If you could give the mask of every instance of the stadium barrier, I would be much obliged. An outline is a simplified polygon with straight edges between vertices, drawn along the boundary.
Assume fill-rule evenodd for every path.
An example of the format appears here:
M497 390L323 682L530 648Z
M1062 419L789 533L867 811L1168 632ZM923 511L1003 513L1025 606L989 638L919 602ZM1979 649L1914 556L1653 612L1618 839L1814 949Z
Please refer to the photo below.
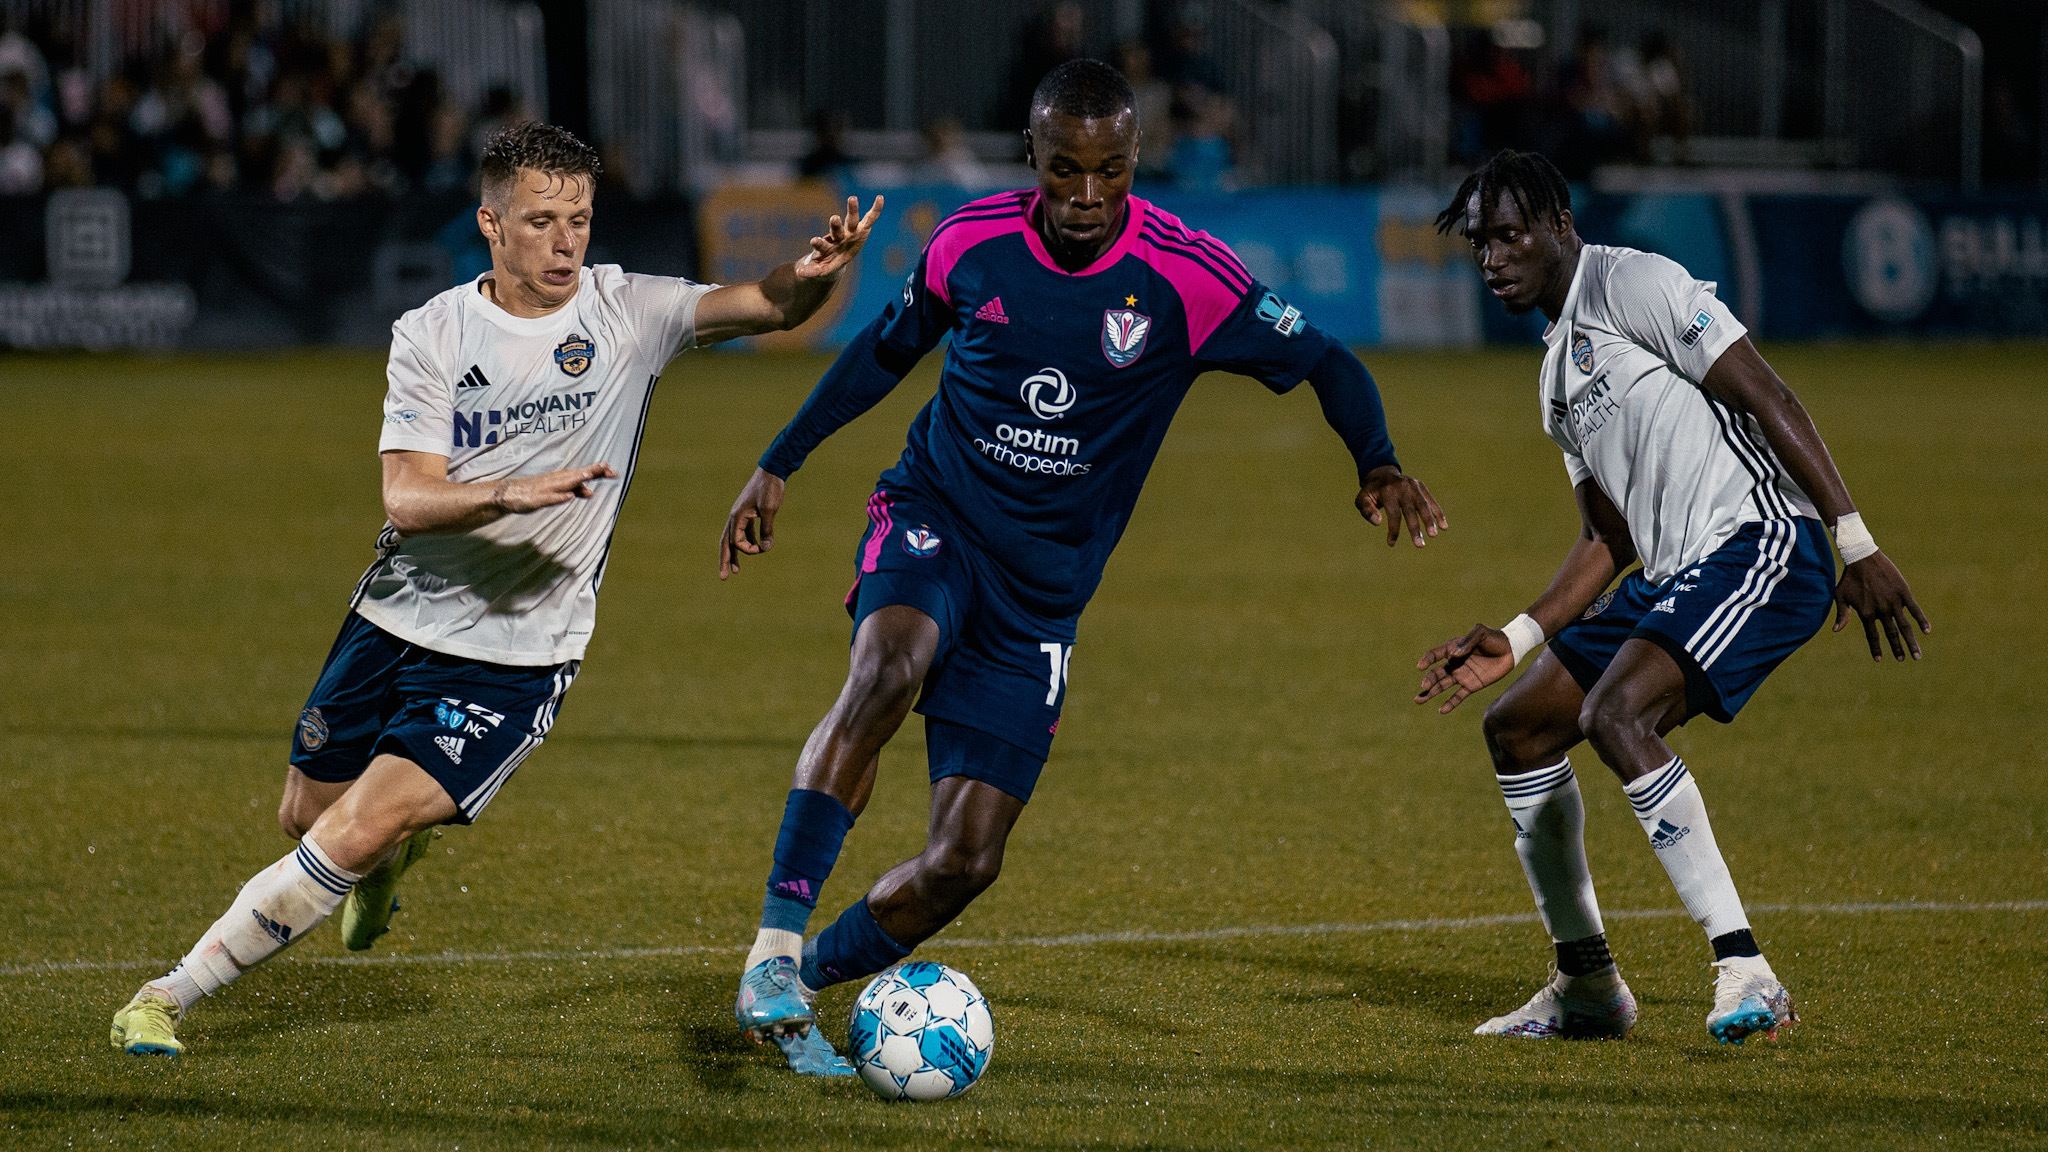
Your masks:
M282 204L258 200L128 201L115 191L59 191L46 199L0 200L0 346L254 348L329 344L381 347L396 316L489 267L468 198ZM1762 195L1579 191L1574 194L1580 231L1588 240L1660 251L1712 282L1746 324L1768 339L1860 336L2048 336L2048 196ZM1537 338L1541 316L1510 317L1485 295L1460 239L1437 235L1431 221L1448 196L1446 188L1261 189L1214 197L1141 190L1158 205L1228 242L1259 278L1332 333L1359 346L1448 347ZM847 192L824 183L722 188L699 201L604 201L588 259L646 272L743 282L800 253ZM850 189L866 204L879 192L890 200L877 237L828 310L799 330L749 343L760 348L833 348L846 342L894 296L938 222L977 194L946 185Z

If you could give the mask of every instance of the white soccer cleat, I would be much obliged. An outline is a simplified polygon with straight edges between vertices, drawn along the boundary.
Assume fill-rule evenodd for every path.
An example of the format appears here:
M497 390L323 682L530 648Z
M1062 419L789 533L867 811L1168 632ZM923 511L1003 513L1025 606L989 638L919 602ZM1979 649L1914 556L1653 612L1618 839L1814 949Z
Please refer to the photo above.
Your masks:
M1518 1010L1489 1020L1474 1029L1476 1035L1503 1036L1531 1039L1605 1039L1626 1037L1639 1016L1636 1001L1615 965L1601 971L1581 977L1570 977L1556 971L1548 984Z
M1787 988L1778 981L1768 963L1760 956L1732 957L1714 962L1716 970L1714 1007L1707 1016L1706 1025L1711 1036L1723 1043L1740 1044L1750 1035L1761 1031L1774 1040L1779 1027L1799 1021Z

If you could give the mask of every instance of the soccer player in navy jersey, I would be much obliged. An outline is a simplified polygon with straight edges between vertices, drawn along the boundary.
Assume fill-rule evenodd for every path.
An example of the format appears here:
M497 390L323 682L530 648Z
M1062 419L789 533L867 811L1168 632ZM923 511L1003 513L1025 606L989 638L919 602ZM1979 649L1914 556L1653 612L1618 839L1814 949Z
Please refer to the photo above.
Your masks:
M785 480L825 438L881 400L947 335L952 341L935 397L912 422L905 452L872 494L848 607L854 622L850 672L840 696L802 750L773 857L760 931L743 970L735 1017L754 1039L775 1038L798 1073L841 1076L852 1072L813 1025L816 991L883 970L940 930L996 879L1008 834L1031 795L1057 729L1078 619L1100 580L1175 411L1199 374L1217 368L1252 376L1280 394L1306 379L1357 462L1359 511L1396 541L1403 525L1417 547L1448 524L1424 486L1399 470L1373 379L1350 351L1252 278L1224 244L1129 194L1140 139L1132 89L1112 67L1084 59L1055 68L1036 89L1027 140L1039 185L973 202L939 225L900 297L847 348L764 456L733 507L720 544L720 578L771 546ZM926 721L932 796L927 848L891 870L810 943L802 935L845 837L872 791L880 752L914 704Z

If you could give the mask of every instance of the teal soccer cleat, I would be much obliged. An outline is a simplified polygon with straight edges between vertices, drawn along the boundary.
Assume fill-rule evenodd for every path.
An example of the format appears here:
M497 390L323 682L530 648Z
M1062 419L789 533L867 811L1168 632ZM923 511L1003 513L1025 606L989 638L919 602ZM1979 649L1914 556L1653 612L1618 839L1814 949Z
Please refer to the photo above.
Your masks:
M795 960L787 957L771 957L750 969L743 975L735 1003L735 1017L741 1029L756 1042L800 1036L813 1030L815 1015L798 978ZM796 1065L796 1057L792 1055L792 1065Z
M775 1037L775 1042L782 1050L792 1071L800 1075L823 1077L849 1077L855 1075L855 1069L849 1061L842 1057L824 1036L821 1029L814 1026L800 1035L782 1035Z

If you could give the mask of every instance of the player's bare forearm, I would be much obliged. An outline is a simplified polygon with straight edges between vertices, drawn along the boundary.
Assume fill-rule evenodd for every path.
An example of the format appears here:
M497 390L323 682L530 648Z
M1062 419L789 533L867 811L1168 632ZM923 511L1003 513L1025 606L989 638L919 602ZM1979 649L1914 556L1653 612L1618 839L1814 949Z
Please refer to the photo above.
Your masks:
M593 481L617 476L607 463L523 477L461 483L447 479L448 458L439 454L410 451L381 452L383 501L388 520L402 536L457 533L486 525L506 515L527 512L594 495Z
M860 252L879 214L884 199L878 196L866 215L860 217L856 198L848 197L846 214L829 217L825 235L811 238L811 251L801 260L775 267L759 282L724 286L704 295L699 302L696 318L697 341L701 344L795 328L813 316L829 298L840 274Z
M1709 394L1757 420L1768 444L1831 528L1856 510L1845 484L1808 412L1745 336L1718 358L1701 384ZM1837 609L1834 631L1842 630L1852 609L1862 619L1873 660L1882 659L1880 632L1897 660L1922 657L1914 628L1927 635L1933 630L1895 564L1880 550L1847 564L1835 590Z
M1581 533L1545 591L1526 611L1543 628L1544 636L1551 636L1586 610L1617 575L1637 559L1625 517L1593 480L1588 479L1577 484L1574 494L1581 513Z
M1541 629L1542 637L1522 636L1525 646L1553 636L1587 609L1619 572L1635 561L1635 551L1624 517L1590 478L1574 489L1582 520L1581 533L1544 593L1525 612ZM1414 701L1419 704L1441 699L1437 710L1447 715L1471 695L1506 677L1516 665L1515 642L1503 628L1480 623L1458 638L1429 649L1417 661L1417 669L1425 673Z
M789 263L773 269L759 285L762 294L776 314L779 326L785 329L797 327L815 314L829 300L837 281L835 276L821 276L805 277L798 274L798 263Z
M1583 537L1577 540L1546 589L1525 612L1542 627L1545 637L1552 636L1585 611L1611 583L1622 567L1605 541Z
M1801 402L1764 359L1746 336L1721 353L1701 384L1707 393L1738 412L1756 418L1767 443L1830 526L1855 509L1845 484L1815 424Z

